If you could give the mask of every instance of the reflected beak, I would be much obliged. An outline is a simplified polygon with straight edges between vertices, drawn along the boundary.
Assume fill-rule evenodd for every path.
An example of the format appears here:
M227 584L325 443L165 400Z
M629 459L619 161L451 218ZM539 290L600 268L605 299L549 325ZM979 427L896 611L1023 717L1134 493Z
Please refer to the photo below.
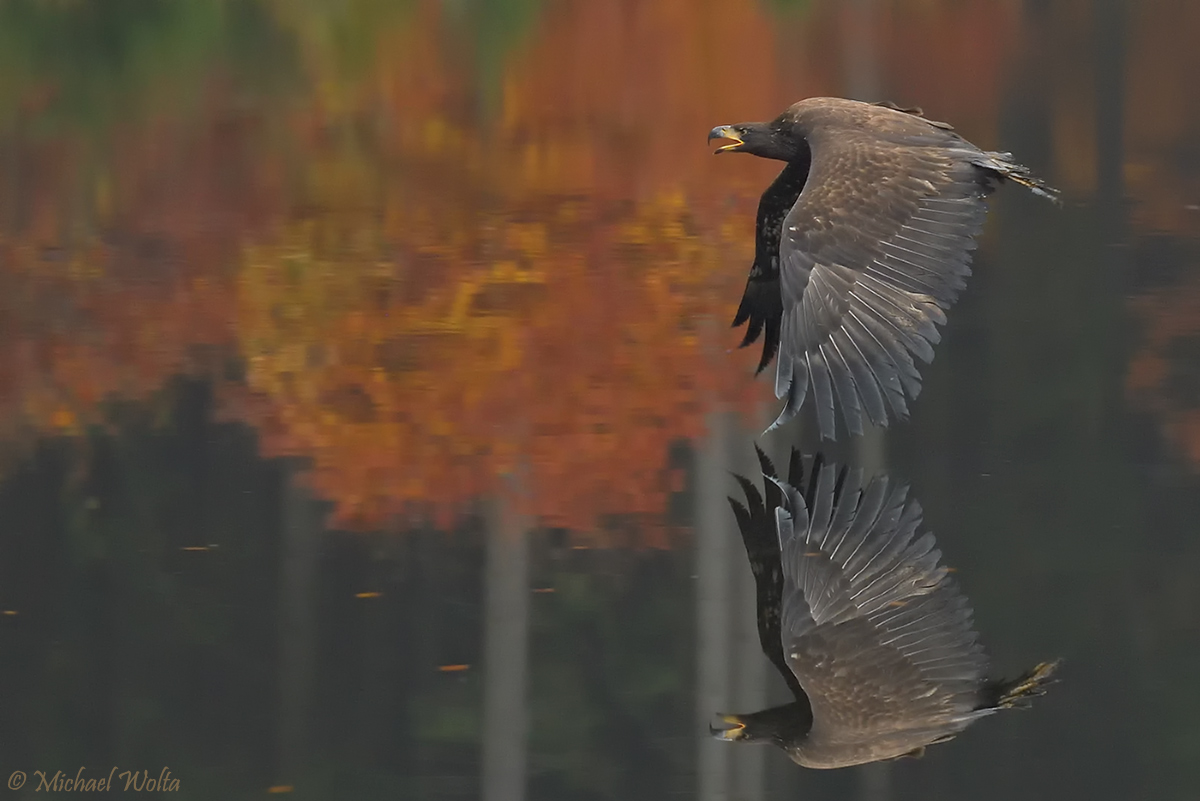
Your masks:
M743 734L746 725L736 716L732 715L720 715L721 726L714 726L710 725L710 735L717 739L731 741L739 739Z
M719 139L730 140L730 143L717 148L715 153L719 153L727 151L734 151L740 149L744 143L739 134L729 125L712 128L708 137L708 141Z

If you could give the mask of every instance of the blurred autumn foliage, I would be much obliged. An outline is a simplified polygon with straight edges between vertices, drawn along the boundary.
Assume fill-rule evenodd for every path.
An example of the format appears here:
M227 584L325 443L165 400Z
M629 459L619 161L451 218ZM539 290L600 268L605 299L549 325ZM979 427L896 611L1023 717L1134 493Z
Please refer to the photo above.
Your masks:
M659 512L673 480L665 466L670 443L703 435L707 414L728 407L752 413L768 396L766 381L751 381L753 354L725 352L739 341L727 328L752 251L752 210L775 166L750 159L712 158L703 134L716 123L768 116L802 96L842 93L867 63L881 92L949 120L980 145L993 146L1011 62L1029 35L1020 2L880 2L867 22L858 5L818 1L779 16L754 0L702 5L680 0L622 4L575 1L476 4L465 15L442 3L315 2L224 5L220 12L138 16L113 40L138 57L112 60L85 12L13 4L0 91L0 148L11 167L0 172L1 436L11 446L36 432L72 433L101 420L106 396L145 398L172 374L186 369L213 374L223 412L258 428L264 454L307 457L315 489L335 502L336 524L366 528L410 512L442 518L480 497L519 485L526 511L551 524L587 529L601 515ZM1156 47L1193 4L1157 0L1139 4L1129 51L1128 182L1139 224L1183 232L1199 217L1178 211L1197 190L1197 175L1176 170L1182 151L1198 142L1196 109L1164 97L1193 64L1166 62L1166 53L1195 60L1194 49ZM1066 79L1053 84L1055 161L1070 188L1090 191L1088 148L1059 148L1092 125L1092 97ZM69 44L83 42L104 69L70 70Z
M261 402L248 407L267 453L310 456L316 489L337 500L339 523L372 525L407 508L438 513L518 482L531 512L549 524L586 529L599 514L660 513L671 484L665 461L671 442L704 434L705 415L725 402L749 410L764 386L750 382L747 366L723 354L735 337L725 329L742 277L728 265L749 259L748 236L723 222L733 208L720 202L728 190L696 192L711 158L701 135L681 144L671 131L705 130L706 108L677 59L639 67L648 80L667 84L648 91L645 81L613 82L605 67L619 67L626 28L604 22L611 10L581 3L548 13L536 43L504 73L496 113L482 116L470 65L454 58L439 7L420 8L412 25L380 45L372 74L354 77L354 91L334 92L341 102L296 117L299 129L310 133L295 203L268 234L246 245L238 284L239 342L248 367L247 386ZM688 15L662 4L643 8L650 37ZM653 100L673 96L683 110L663 119ZM744 216L753 208L749 191L735 209ZM582 47L595 49L596 59L580 58Z
M1124 174L1132 204L1131 214L1142 239L1135 243L1135 268L1139 274L1154 276L1129 303L1143 330L1142 345L1130 360L1126 384L1131 400L1158 415L1164 435L1200 470L1200 326L1200 249L1194 245L1200 236L1200 106L1194 101L1194 82L1184 77L1200 74L1200 50L1193 45L1195 32L1200 30L1200 5L1184 0L1151 0L1136 5L1131 21L1126 125L1127 151Z
M1161 236L1147 237L1136 244L1135 256L1145 269L1165 272L1171 280L1164 286L1156 286L1134 297L1129 304L1141 325L1142 345L1130 360L1126 378L1127 393L1133 402L1154 412L1167 439L1177 446L1194 466L1200 467L1200 314L1200 249L1193 243L1181 243Z
M203 346L232 345L237 335L230 315L232 278L227 269L243 231L262 220L272 175L259 169L256 185L230 177L250 167L245 132L225 118L196 127L178 123L124 131L99 164L80 142L41 141L8 143L19 156L18 168L6 173L0 209L5 224L0 230L0 280L3 284L3 337L0 343L0 403L6 442L20 441L31 431L76 432L99 419L99 404L107 397L145 398L172 374L196 366L195 358Z
M1130 196L1134 201L1132 213L1138 228L1191 237L1200 236L1200 106L1195 101L1193 76L1200 75L1200 50L1193 45L1195 32L1200 31L1200 5L1186 0L1149 0L1134 5L1130 27L1125 134L1127 140L1124 174Z

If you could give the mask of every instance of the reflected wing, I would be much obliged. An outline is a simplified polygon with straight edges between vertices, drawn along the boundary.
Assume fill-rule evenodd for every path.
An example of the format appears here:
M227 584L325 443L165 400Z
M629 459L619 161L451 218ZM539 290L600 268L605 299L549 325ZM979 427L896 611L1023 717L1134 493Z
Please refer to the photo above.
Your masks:
M787 401L773 429L795 415L811 387L822 437L835 438L835 394L850 433L861 433L863 414L875 424L886 425L890 417L907 418L907 400L917 397L921 384L913 356L928 363L940 336L936 326L945 323L943 311L955 301L970 272L969 259L985 217L985 197L999 177L1008 177L1050 197L1050 193L1006 154L982 152L951 131L899 111L875 107L876 124L842 123L828 113L805 133L812 154L807 183L783 223L780 250L782 315L775 392Z
M734 476L745 494L745 504L732 497L728 498L738 524L756 586L756 614L760 645L764 653L784 678L797 699L803 697L803 690L784 657L781 632L781 610L784 585L774 511L783 503L783 497L779 487L772 479L777 478L775 466L756 444L756 450L763 475L768 478L761 495L754 483L739 475ZM803 471L799 452L792 449L787 481L792 487L803 484ZM809 490L815 490L815 482Z
M807 501L791 486L785 486L788 504L776 511L783 575L782 642L789 665L812 703L814 722L811 736L841 743L910 742L912 749L957 732L987 710L977 710L987 660L972 628L970 607L947 576L931 534L914 537L922 516L917 502L908 502L906 486L890 487L887 478L876 478L863 490L859 471L850 472L841 483L826 469L817 478L817 486Z

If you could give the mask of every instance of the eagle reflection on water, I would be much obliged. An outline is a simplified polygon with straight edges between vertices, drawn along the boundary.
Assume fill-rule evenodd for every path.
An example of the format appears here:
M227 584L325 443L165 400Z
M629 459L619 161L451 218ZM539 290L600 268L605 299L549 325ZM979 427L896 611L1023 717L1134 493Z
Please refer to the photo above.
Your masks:
M799 453L793 449L786 483L778 478L769 458L757 451L765 480L762 494L752 482L737 475L746 503L730 498L756 583L757 622L762 650L785 679L795 698L791 703L748 714L725 714L711 735L728 741L773 743L799 764L813 768L834 768L922 754L925 746L952 738L976 720L1002 709L1023 706L1043 692L1058 662L1041 663L1012 681L989 678L988 660L972 626L972 610L942 565L932 533L917 534L923 520L919 503L908 498L908 488L881 475L864 484L861 470L835 469L814 457L806 476Z

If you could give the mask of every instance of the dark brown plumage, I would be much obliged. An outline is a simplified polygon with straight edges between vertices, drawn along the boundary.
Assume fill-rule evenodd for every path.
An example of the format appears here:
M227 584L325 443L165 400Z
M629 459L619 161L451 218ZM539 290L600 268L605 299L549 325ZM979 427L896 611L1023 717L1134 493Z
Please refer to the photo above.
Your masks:
M831 470L814 458L806 488L800 458L793 450L788 483L778 482L771 462L759 451L765 483L765 501L751 482L739 477L747 504L730 499L756 581L761 648L791 687L795 702L750 714L722 716L723 727L711 729L718 739L774 743L799 764L816 768L834 768L921 753L924 746L951 738L977 719L1041 694L1056 664L1040 664L1013 682L987 679L988 661L972 627L972 611L947 574L931 534L916 535L922 519L919 504L907 499L907 488L880 476L863 486L861 471Z
M891 417L907 419L908 401L917 397L922 384L913 357L931 362L946 308L954 303L970 272L969 259L986 212L984 200L998 182L1009 179L1053 201L1057 194L1004 153L982 151L953 132L949 125L921 118L919 110L830 98L813 98L798 102L770 123L746 123L713 128L708 139L731 140L716 151L744 152L788 163L760 199L756 225L756 254L734 325L748 324L743 347L765 334L759 372L778 354L775 393L786 401L773 429L797 414L811 386L821 436L835 439L835 397L850 433L862 434L862 417L885 426Z

